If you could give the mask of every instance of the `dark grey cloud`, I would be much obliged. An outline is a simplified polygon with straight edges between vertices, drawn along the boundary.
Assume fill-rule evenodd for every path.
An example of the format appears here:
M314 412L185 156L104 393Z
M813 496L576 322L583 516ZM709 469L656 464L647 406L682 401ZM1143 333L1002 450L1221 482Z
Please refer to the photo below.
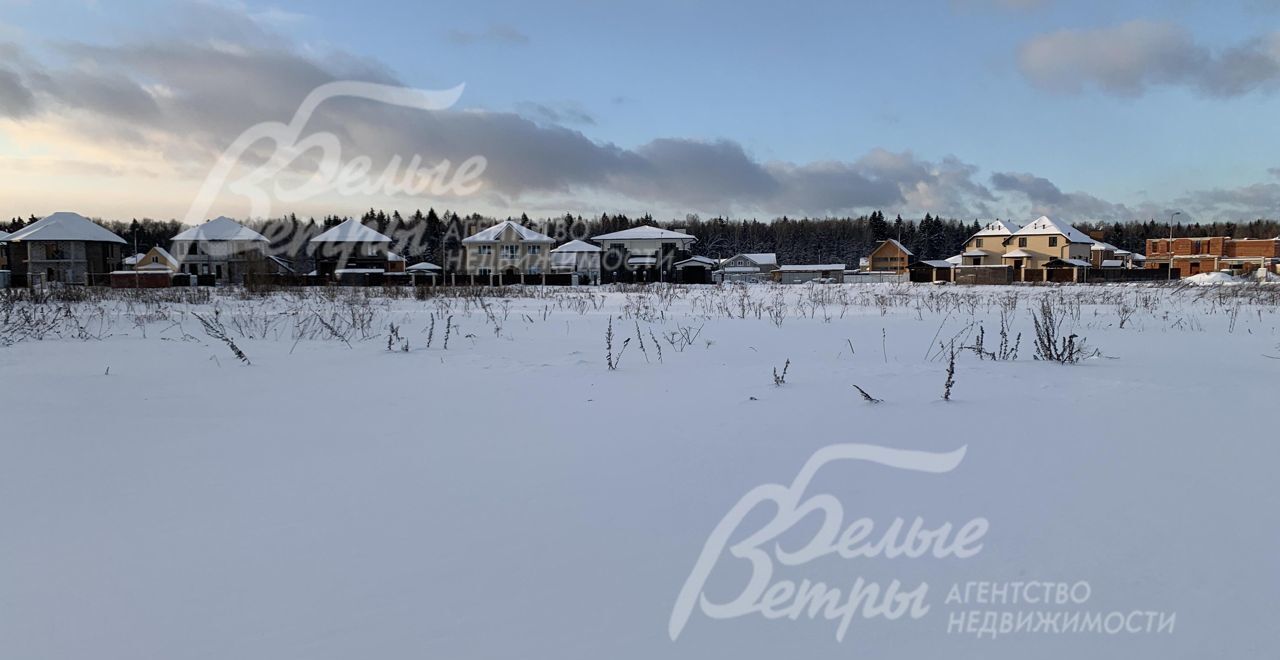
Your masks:
M508 25L494 24L481 31L449 30L446 34L449 41L457 45L467 46L485 42L512 45L527 45L530 41L528 35L516 28Z
M21 118L30 114L35 110L35 96L18 73L9 69L0 67L0 116L15 118Z
M1197 43L1188 31L1172 23L1137 20L1110 27L1082 30L1062 30L1037 36L1022 45L1018 53L1018 66L1025 78L1039 88L1058 93L1078 93L1092 87L1116 96L1139 96L1152 86L1183 86L1210 97L1233 97L1256 91L1273 91L1280 86L1280 32L1274 32L1216 50Z
M597 121L594 116L575 103L563 103L551 104L532 102L524 102L517 105L516 109L523 115L535 120L547 123L566 125L596 125Z
M1046 215L1063 218L1070 221L1093 220L1127 220L1136 218L1135 212L1124 205L1110 202L1084 192L1066 193L1048 179L1028 173L996 172L991 177L992 186L998 191L1020 195L1029 202L1031 216Z

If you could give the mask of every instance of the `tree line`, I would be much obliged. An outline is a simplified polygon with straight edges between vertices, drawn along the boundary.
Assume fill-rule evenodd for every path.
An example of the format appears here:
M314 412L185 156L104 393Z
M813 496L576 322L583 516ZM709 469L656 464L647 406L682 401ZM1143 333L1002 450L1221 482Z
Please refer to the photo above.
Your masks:
M965 241L985 223L940 218L927 213L922 219L887 218L882 211L856 217L828 218L793 218L785 216L768 221L687 216L684 221L659 222L649 215L603 214L597 218L571 214L534 220L525 215L505 218L537 230L563 242L649 224L678 229L698 238L695 253L721 259L741 253L776 253L780 263L844 263L852 267L881 241L896 238L919 259L944 259L960 252ZM417 211L407 216L371 208L359 217L362 223L380 232L398 236L408 233L416 238L406 246L404 256L411 262L426 260L442 264L461 249L461 239L499 220L477 214L462 216L455 212ZM306 240L350 218L339 215L302 219L292 214L277 219L242 222L271 239L278 254L304 261ZM1152 220L1147 222L1075 223L1075 228L1127 251L1143 252L1148 238L1168 238L1169 225ZM188 227L174 220L143 219L128 221L99 221L142 253L155 246L167 246L174 236ZM1223 222L1174 224L1172 233L1178 237L1228 236L1235 238L1274 238L1280 235L1280 222L1262 219L1246 223ZM12 233L39 219L34 216L0 222L0 230Z

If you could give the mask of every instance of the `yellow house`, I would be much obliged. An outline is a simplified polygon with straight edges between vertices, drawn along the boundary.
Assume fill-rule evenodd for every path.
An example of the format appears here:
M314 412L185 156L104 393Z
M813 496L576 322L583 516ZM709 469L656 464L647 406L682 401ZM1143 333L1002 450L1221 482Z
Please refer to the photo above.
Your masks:
M868 257L868 267L870 271L883 272L906 273L914 256L912 252L895 239L889 239L880 242Z
M1070 225L1052 220L1045 215L1012 233L1002 241L1003 252L1001 262L1019 271L1025 268L1038 269L1054 259L1069 263L1081 262L1075 265L1088 266L1093 240Z
M983 227L966 241L963 252L959 255L960 261L958 265L971 266L995 266L1002 265L1002 260L1005 250L1004 241L1014 233L1022 229L1022 225L1013 221L997 219Z
M175 257L162 247L157 246L145 253L133 266L134 270L156 270L165 267L172 271L177 272L180 270L180 265Z

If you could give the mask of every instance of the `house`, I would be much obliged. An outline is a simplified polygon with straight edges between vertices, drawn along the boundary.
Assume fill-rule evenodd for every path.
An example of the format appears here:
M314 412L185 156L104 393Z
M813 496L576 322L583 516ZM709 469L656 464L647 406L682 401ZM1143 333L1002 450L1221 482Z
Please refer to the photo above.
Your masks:
M219 283L243 283L245 275L279 271L266 256L269 245L268 240L262 235L225 216L221 216L177 234L170 242L170 252L177 257L179 264L175 270L192 274L211 276Z
M5 243L9 265L16 280L34 284L38 282L56 282L74 284L106 283L108 274L116 269L121 260L121 246L126 244L125 240L81 215L70 212L59 212L48 216L10 235Z
M126 257L122 260L122 266L126 269L131 269L139 263L146 255L143 253L137 253L133 255Z
M8 263L6 250L4 246L10 234L0 230L0 270L7 270Z
M316 262L316 274L329 277L339 270L350 271L354 270L387 272L388 266L388 257L392 241L390 237L365 226L353 217L311 239L309 243Z
M1224 269L1232 269L1247 272L1260 268L1273 271L1280 262L1280 239L1237 239L1223 236L1215 237L1160 239L1147 239L1147 256L1142 262L1145 268L1167 270L1171 262L1180 275L1184 277L1204 272L1213 272Z
M1012 233L1001 241L1004 251L1000 262L1011 267L1018 275L1023 270L1044 268L1049 261L1056 260L1066 265L1078 260L1088 266L1093 239L1067 224L1061 223L1042 215L1036 220Z
M703 256L694 256L674 264L675 281L687 284L712 284L714 268L719 264L718 260Z
M812 281L827 283L840 283L844 281L846 264L811 264L807 265L789 265L781 266L772 272L773 281L785 284L803 283Z
M584 279L588 282L598 282L600 277L602 248L581 240L572 240L550 251L550 265L552 272L576 274L580 280Z
M402 256L394 252L387 252L387 262L386 273L402 273L406 272L407 260Z
M964 249L961 254L957 255L962 261L956 265L981 266L991 266L1002 265L1002 258L1005 251L1004 246L1004 241L1022 228L1022 225L1014 221L998 219L986 225L976 232L965 242Z
M744 281L753 282L769 278L769 274L778 268L778 261L776 253L746 253L736 255L725 260L720 265L720 281L727 282Z
M1091 248L1091 255L1090 260L1093 267L1098 268L1130 268L1134 267L1135 260L1132 252L1117 247L1109 243L1095 240Z
M136 271L143 270L155 271L164 269L174 273L181 270L179 261L168 251L158 246L139 256L132 265L132 269Z
M488 277L496 275L506 278L528 275L539 275L548 271L550 266L549 251L556 241L551 237L507 219L461 240L464 250L463 271L469 275Z
M615 275L622 271L640 271L640 277L647 279L651 277L656 280L671 279L674 264L691 256L689 251L696 240L694 236L678 231L663 229L647 225L592 237L592 239L603 246L602 269Z
M906 273L914 256L912 252L895 239L890 239L879 242L868 258L870 271L879 272Z

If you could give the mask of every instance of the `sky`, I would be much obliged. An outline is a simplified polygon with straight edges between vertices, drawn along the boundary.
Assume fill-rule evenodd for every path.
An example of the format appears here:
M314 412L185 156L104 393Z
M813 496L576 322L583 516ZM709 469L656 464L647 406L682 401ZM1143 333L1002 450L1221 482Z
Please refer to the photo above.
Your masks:
M1196 1L924 0L893 3L549 0L544 2L427 2L0 0L0 218L70 210L105 219L350 214L372 207L409 211L430 207L498 216L627 213L673 220L692 214L741 218L855 215L877 209L911 218L930 213L967 220L1050 215L1070 221L1166 220L1175 210L1192 222L1280 216L1280 0ZM308 114L297 140L314 148L288 152L288 139L258 135L223 177L213 167L244 135L267 122L288 123L311 91L331 81L373 81L381 89L446 90L464 86L450 107L410 107L367 95L326 99ZM412 161L454 183L408 191L375 184L381 172L398 181ZM252 176L275 155L278 173L266 180ZM339 186L327 167L368 184ZM462 164L478 158L483 167L464 176Z

